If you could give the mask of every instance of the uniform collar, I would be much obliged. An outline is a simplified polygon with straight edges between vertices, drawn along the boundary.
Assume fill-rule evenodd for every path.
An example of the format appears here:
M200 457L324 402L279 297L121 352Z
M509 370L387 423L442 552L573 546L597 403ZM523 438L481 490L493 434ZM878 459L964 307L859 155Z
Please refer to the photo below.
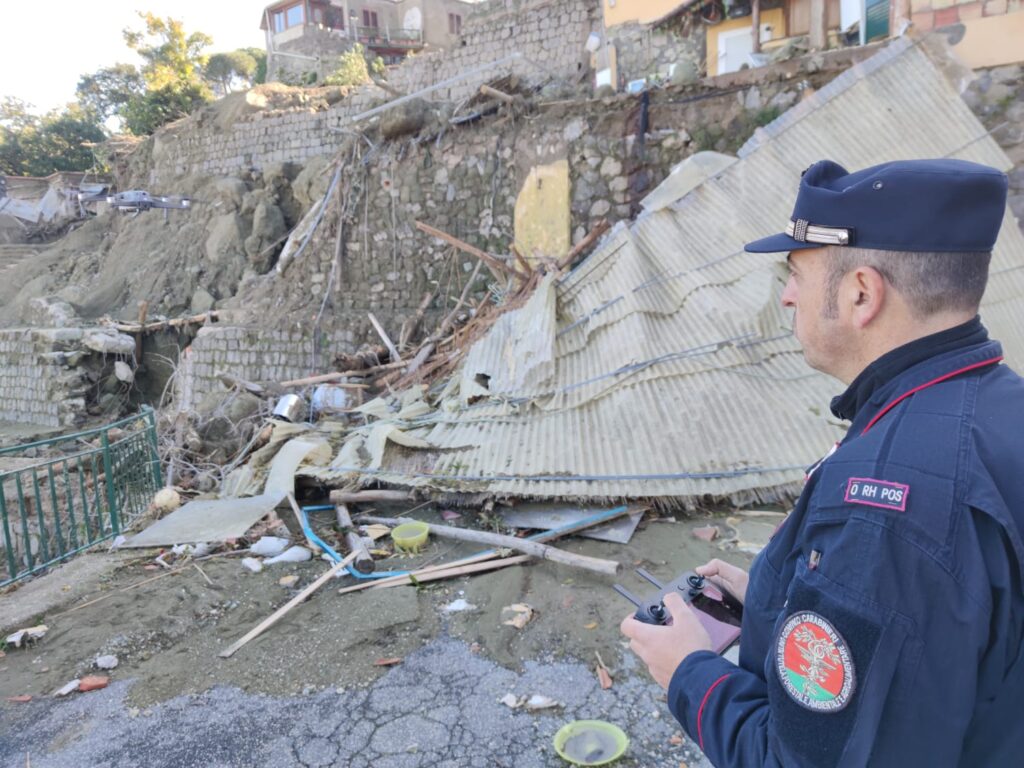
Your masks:
M892 395L893 381L904 379L904 374L913 370L912 378L921 380L902 384L907 389L935 377L958 368L957 362L975 362L961 360L963 354L975 350L981 353L979 359L994 351L998 354L998 344L990 343L988 333L976 315L972 320L949 329L914 340L881 356L862 371L843 393L831 400L831 411L838 418L850 421L865 421L866 411L875 411ZM864 408L870 404L876 407Z

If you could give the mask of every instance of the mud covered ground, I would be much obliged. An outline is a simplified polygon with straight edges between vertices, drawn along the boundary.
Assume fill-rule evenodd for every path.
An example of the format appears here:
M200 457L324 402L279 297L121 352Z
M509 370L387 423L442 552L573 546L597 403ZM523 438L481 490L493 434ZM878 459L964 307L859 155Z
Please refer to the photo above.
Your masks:
M0 696L46 696L70 680L90 672L96 655L115 654L120 663L111 678L136 680L128 697L133 706L144 707L183 693L200 692L221 683L253 692L283 694L369 682L384 672L372 662L383 657L403 657L434 637L444 634L467 641L475 651L512 670L542 655L593 662L597 650L614 672L623 651L617 626L631 606L612 589L615 579L542 561L445 582L341 595L330 584L228 660L217 654L321 574L326 566L318 561L269 567L255 574L243 570L237 556L203 560L201 567L213 586L193 567L126 592L115 591L157 574L143 567L151 562L149 552L123 552L107 571L87 576L92 584L75 583L73 603L50 596L51 606L33 619L50 627L47 636L32 649L9 649L0 662ZM719 555L745 566L751 557L694 538L691 530L707 520L646 519L627 546L576 538L559 543L569 551L620 561L625 569L617 579L633 591L643 594L644 584L630 569L638 564L665 578ZM418 556L394 556L378 561L378 570L407 569L425 561L442 562L479 551L480 546L434 538ZM535 609L535 618L521 630L501 623L512 616L502 608L523 601ZM0 614L13 614L20 597L19 590L0 598ZM449 614L442 608L461 597L476 608ZM279 585L279 579L294 573L299 580L290 587ZM71 612L63 612L109 594L107 599ZM346 575L335 582L338 587L354 582Z

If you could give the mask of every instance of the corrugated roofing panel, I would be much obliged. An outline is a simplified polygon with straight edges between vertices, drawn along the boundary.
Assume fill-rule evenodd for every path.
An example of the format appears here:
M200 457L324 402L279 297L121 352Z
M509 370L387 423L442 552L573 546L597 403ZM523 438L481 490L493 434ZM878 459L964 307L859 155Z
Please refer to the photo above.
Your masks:
M463 380L487 373L502 401L443 408L403 427L436 447L429 449L388 448L382 470L361 476L444 491L487 491L495 494L542 497L659 497L686 504L699 497L766 498L798 488L805 469L844 433L828 411L829 398L843 386L806 366L778 301L783 283L779 257L743 253L743 243L784 228L801 171L817 159L831 158L855 169L898 158L955 156L1007 169L1009 161L964 104L942 70L958 73L935 43L901 39L844 74L756 134L741 150L741 159L672 204L613 232L597 250L557 285L557 323L526 323L508 316L473 348ZM995 337L1003 340L1009 363L1024 361L1024 320L1017 308L1024 293L1024 239L1009 214L996 248L983 314ZM507 368L524 349L534 356L553 344L553 359L518 376ZM311 471L332 482L358 476L350 466ZM509 331L517 324L554 337L524 339Z

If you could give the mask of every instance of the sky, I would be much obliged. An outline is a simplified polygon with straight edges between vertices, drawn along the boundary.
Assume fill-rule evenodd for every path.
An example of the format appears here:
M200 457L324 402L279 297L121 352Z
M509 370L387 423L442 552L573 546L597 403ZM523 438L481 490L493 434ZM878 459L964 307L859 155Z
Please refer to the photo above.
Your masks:
M171 16L184 22L187 32L201 31L212 37L214 42L207 52L225 51L243 47L265 47L264 35L259 26L262 11L269 0L100 0L92 3L80 0L4 0L3 40L0 44L0 96L13 96L35 105L37 113L57 108L75 99L75 88L80 76L119 62L139 64L138 56L124 44L121 32L126 27L142 30L144 24L136 12L149 11L161 17Z

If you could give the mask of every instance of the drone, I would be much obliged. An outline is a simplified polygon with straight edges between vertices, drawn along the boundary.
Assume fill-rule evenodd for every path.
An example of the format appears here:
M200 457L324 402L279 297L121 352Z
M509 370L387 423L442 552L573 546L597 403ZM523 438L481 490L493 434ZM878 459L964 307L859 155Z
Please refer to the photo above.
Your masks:
M152 196L148 192L140 190L131 190L112 194L99 194L86 195L80 194L79 199L82 203L104 201L112 207L127 213L133 212L137 213L154 209L190 209L192 200L188 197L176 196Z

